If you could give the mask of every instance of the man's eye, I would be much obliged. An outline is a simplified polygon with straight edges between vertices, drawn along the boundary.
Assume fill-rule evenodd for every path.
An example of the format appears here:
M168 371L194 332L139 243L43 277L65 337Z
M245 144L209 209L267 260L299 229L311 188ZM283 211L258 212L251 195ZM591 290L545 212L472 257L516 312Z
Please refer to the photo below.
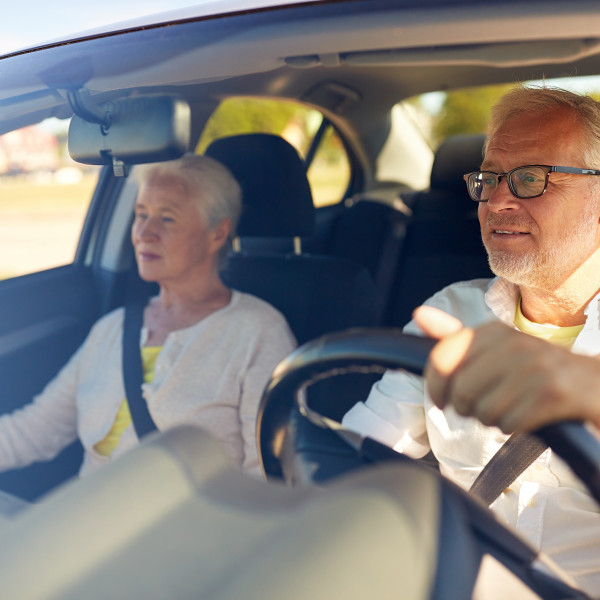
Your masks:
M536 174L530 173L523 173L520 177L521 181L522 181L526 183L533 183L539 180L539 178Z
M170 217L162 217L162 221L165 223L173 223L175 222L174 218Z
M136 213L135 215L135 219L139 221L141 221L146 220L147 216L145 213Z
M534 173L530 172L527 172L519 175L519 180L523 185L530 186L534 186L538 184L543 181L543 177L540 177L539 174Z
M492 176L486 176L482 178L482 182L484 186L489 186L487 187L495 186L496 182L496 178Z

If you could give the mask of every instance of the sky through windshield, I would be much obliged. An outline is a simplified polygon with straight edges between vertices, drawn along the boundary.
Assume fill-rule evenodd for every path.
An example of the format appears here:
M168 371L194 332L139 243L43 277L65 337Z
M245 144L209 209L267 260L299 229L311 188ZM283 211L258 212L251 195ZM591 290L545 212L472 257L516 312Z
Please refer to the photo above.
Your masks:
M11 2L4 8L0 25L0 53L6 53L29 46L55 40L68 35L92 29L101 26L142 16L198 5L202 2L198 0L105 0L99 2L90 2L78 0L62 0L58 3L48 2L48 0L28 0L24 3Z

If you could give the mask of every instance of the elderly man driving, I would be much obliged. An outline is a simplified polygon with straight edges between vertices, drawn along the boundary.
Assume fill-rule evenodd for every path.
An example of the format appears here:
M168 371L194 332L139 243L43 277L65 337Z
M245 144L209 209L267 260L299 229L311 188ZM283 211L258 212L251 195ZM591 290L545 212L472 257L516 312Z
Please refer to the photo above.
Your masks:
M495 279L458 282L438 292L424 304L446 312L468 328L497 320L515 329L571 349L575 353L592 356L600 353L600 140L600 104L591 98L557 89L518 87L503 97L493 109L481 170L464 175L470 197L477 203L482 238ZM456 398L442 409L436 406L427 392L422 378L398 371L389 371L374 385L367 400L352 407L342 422L349 428L376 439L415 458L423 457L430 449L438 460L441 472L468 490L483 468L508 437L498 428L485 426L470 414L485 410L471 398ZM547 449L490 505L496 514L552 559L586 592L596 595L600 589L600 516L597 504L561 459ZM416 313L422 326L431 334L436 332L435 315ZM423 333L414 320L404 328L408 333ZM445 392L439 392L439 379L436 400L443 408ZM497 378L498 396L505 388ZM495 361L505 360L500 352Z

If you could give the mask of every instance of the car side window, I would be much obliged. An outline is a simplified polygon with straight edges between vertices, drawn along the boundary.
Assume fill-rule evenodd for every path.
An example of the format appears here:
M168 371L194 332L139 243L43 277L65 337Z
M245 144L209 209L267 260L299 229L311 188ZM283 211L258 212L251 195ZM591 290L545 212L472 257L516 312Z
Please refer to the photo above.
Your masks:
M309 162L307 173L315 205L319 207L337 203L342 200L349 185L351 174L350 161L342 140L333 126L326 121L322 113L299 103L267 99L245 98L231 98L223 101L208 120L198 144L196 151L202 154L210 142L218 138L245 133L269 133L281 136L294 146L302 158Z
M72 263L74 258L83 223L98 176L98 168L86 168L70 159L67 149L67 120L49 119L40 123L7 133L0 136L0 279L5 279Z

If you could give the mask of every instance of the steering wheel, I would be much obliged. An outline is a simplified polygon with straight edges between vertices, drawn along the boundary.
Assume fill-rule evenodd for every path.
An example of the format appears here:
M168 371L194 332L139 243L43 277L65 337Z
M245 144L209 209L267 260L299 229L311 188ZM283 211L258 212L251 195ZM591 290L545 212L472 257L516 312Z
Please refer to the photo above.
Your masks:
M257 436L261 465L267 478L273 480L285 479L290 483L308 479L316 480L314 473L325 473L320 480L332 478L352 469L380 461L415 462L383 445L343 429L340 424L321 412L314 411L306 400L306 388L322 379L351 372L381 372L387 369L403 369L421 375L435 341L427 338L407 335L393 329L355 329L324 336L301 346L278 365L267 386L260 404L257 425ZM445 478L441 478L442 491L452 503L461 505L461 513L467 515L467 526L479 546L482 554L489 553L517 575L522 581L543 598L586 597L582 592L574 590L562 582L531 568L538 552L500 524L485 505ZM563 458L589 489L593 497L600 503L600 444L582 423L565 422L547 426L534 433ZM295 476L303 454L308 455L308 476ZM308 427L310 439L308 445L303 430ZM433 598L449 597L441 592Z

